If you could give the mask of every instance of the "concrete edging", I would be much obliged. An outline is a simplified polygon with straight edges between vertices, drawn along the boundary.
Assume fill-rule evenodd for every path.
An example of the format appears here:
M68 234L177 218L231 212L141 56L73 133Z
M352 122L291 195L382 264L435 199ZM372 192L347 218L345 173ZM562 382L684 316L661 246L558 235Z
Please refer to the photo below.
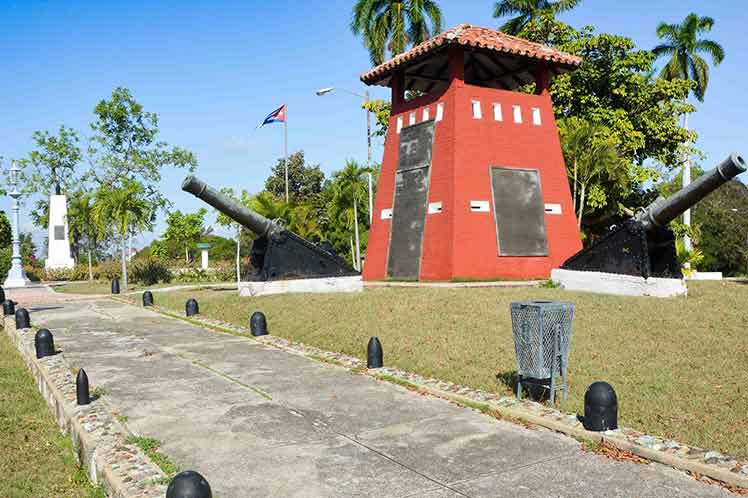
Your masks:
M197 316L187 318L172 310L155 306L151 310L164 316L188 322L205 328L243 336L288 352L327 362L351 370L363 370L364 374L382 380L383 375L397 381L409 384L428 394L467 405L479 403L486 405L500 416L539 426L577 438L582 438L594 441L604 441L621 450L628 451L645 459L667 465L679 470L696 473L737 488L748 488L748 461L739 461L731 456L687 445L627 428L620 428L614 431L598 432L587 431L578 420L576 415L563 412L536 402L503 396L465 387L449 382L425 377L398 369L389 367L373 370L365 370L365 363L359 359L294 342L275 336L252 337L247 328L221 321ZM134 302L120 298L115 300L137 306Z
M103 485L111 498L162 498L166 494L165 475L136 445L126 442L131 434L115 417L109 403L102 397L85 406L76 406L76 382L70 366L60 351L53 356L37 359L34 344L34 329L16 329L13 316L0 321L14 346L20 353L36 382L40 392L50 407L61 430L71 436L80 465L87 471L87 476L93 485Z

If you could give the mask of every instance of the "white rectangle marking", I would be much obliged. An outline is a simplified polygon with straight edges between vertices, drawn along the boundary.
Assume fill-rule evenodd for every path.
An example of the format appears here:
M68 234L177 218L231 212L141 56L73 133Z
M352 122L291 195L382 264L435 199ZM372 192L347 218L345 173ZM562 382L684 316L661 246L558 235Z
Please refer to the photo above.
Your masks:
M479 200L470 200L470 207L471 211L476 212L489 212L489 201Z
M415 112L411 112L409 115L409 125L411 126L416 124L416 114Z
M541 119L540 108L536 107L532 107L532 116L533 124L538 126L541 125Z
M437 122L442 120L443 119L444 111L444 103L438 103L436 109L436 117L435 119Z
M429 203L428 208L428 214L432 214L441 213L442 211L442 202L432 202L434 203Z
M429 120L430 118L430 111L428 107L423 109L422 120L424 122Z
M548 214L562 214L562 209L560 204L546 203L545 206L545 213Z
M502 111L501 104L497 103L493 103L493 108L494 120L499 122L503 121Z
M472 114L474 119L481 119L482 117L481 106L480 101L476 100L472 100Z
M513 107L512 105L513 113L513 119L515 123L522 123L522 118L521 107L518 105L514 105Z
M400 133L403 126L403 120L402 116L398 116L397 121L397 130L396 130L398 134Z
M387 219L392 219L393 211L391 208L389 209L383 209L381 210L380 219L384 220Z

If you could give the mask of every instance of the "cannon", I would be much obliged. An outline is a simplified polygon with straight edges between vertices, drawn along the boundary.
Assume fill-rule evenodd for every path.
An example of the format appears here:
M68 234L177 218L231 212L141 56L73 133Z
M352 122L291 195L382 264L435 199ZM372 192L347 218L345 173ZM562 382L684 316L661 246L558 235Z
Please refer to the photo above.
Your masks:
M675 238L668 224L713 191L739 174L746 171L746 164L743 158L733 153L715 168L702 176L667 199L659 197L647 207L638 211L634 217L613 228L590 246L582 250L565 261L561 268L566 270L593 271L645 277L682 278L682 272L677 260Z
M249 230L256 235L250 256L251 265L258 270L250 276L251 280L267 281L306 278L317 278L359 275L344 259L335 254L329 244L322 243L317 245L284 228L279 222L270 220L251 210L234 202L196 177L191 175L185 178L182 184L182 190L188 192L212 206Z

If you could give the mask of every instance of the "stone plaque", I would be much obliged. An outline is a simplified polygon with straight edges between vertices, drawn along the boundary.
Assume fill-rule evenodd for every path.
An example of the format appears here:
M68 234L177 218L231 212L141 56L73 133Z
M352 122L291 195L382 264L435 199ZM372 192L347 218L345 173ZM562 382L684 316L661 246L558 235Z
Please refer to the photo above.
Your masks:
M499 256L547 256L548 252L545 225L545 210L538 171L533 169L492 167L491 177Z
M426 215L435 120L432 120L401 129L398 164L395 180L395 189L387 267L387 275L391 278L417 279L419 275L423 232Z
M64 225L55 225L54 228L54 239L57 240L64 240L65 238L65 229Z

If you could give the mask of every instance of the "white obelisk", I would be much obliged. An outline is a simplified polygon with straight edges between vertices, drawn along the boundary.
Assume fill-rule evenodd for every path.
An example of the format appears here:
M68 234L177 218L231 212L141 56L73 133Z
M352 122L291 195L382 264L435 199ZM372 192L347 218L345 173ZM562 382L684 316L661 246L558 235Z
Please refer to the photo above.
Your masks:
M66 195L51 195L49 205L48 246L47 258L44 265L48 269L54 269L73 268L75 264L70 253L70 247L68 231Z

